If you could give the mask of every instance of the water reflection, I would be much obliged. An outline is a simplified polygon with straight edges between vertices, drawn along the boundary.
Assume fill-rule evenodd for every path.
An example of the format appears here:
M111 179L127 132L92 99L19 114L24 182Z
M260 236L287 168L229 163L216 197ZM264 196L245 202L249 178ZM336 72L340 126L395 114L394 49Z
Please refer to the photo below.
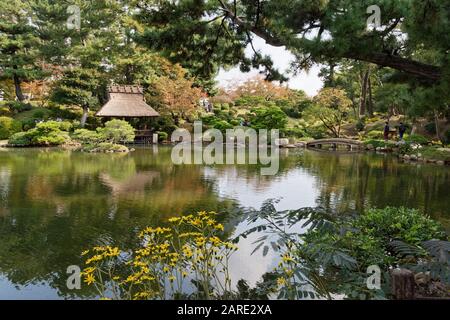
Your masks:
M97 243L109 243L125 248L134 247L138 230L150 224L160 224L168 217L203 209L227 213L241 206L258 208L265 199L283 197L278 208L286 209L320 205L341 211L354 210L360 211L369 206L383 207L387 205L416 207L449 225L450 216L448 190L450 186L450 172L448 168L427 165L417 166L401 164L391 156L359 154L336 155L295 150L283 150L279 173L275 176L260 176L260 166L187 166L174 166L171 161L169 148L140 149L129 155L97 155L51 150L9 150L0 152L0 298L73 298L92 297L94 293L87 288L73 292L66 288L66 269L68 265L81 264L80 251ZM242 243L242 251L234 259L233 274L255 280L273 264L272 257L250 257L251 243ZM245 229L244 217L235 217L227 223L229 233ZM250 266L256 264L262 269L256 272Z

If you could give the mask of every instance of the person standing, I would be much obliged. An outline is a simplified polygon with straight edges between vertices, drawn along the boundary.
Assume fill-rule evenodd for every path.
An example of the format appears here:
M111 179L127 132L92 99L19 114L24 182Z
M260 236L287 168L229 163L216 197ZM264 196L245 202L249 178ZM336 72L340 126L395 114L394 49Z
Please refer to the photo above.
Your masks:
M384 140L387 141L389 140L390 129L389 122L387 122L385 123L384 132Z
M404 135L406 132L406 126L401 122L400 121L399 132L399 136L401 141L403 141Z

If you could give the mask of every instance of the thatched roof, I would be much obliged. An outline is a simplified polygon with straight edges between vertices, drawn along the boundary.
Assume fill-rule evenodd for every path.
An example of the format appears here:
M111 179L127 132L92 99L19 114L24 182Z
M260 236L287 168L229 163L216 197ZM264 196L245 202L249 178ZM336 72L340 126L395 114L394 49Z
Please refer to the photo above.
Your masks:
M143 88L139 86L122 86L114 85L108 87L109 101L97 112L96 116L103 117L158 117L159 113L157 112L144 101Z

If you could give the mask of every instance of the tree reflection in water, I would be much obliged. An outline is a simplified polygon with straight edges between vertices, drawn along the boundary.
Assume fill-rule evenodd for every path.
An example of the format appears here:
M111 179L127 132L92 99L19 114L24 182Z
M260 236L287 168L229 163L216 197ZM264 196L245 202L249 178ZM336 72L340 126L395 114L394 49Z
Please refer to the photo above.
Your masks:
M0 279L19 286L43 283L61 297L70 298L93 297L93 292L86 287L79 291L69 291L66 287L66 266L81 264L80 251L97 244L109 244L123 248L135 247L138 231L148 225L163 224L168 217L204 210L214 210L223 214L221 219L227 222L226 213L236 210L242 203L239 194L233 195L229 189L245 188L248 197L290 199L289 204L294 209L312 205L301 201L300 194L316 194L316 205L340 211L354 210L360 212L368 207L403 206L417 208L441 221L448 227L450 218L449 207L450 170L446 167L401 164L393 157L384 155L319 153L299 150L282 150L279 173L275 176L260 176L260 166L176 166L171 163L171 148L159 148L157 152L152 149L140 149L129 155L94 154L74 153L67 151L37 149L0 151ZM238 219L233 215L233 219L227 223L230 235L245 217ZM272 185L290 183L293 187L273 191ZM309 180L295 181L295 172L300 172ZM251 205L257 209L261 203L255 200ZM37 288L34 297L39 298L40 292Z

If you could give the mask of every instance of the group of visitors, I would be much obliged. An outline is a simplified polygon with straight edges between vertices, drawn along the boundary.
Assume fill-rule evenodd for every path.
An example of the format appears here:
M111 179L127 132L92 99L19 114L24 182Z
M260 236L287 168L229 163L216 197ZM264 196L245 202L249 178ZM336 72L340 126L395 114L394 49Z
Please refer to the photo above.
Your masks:
M403 141L404 135L405 134L407 129L403 122L400 122L400 124L398 128L398 133L400 141ZM388 141L391 133L391 130L389 122L386 122L385 124L384 133L384 137L385 141Z

